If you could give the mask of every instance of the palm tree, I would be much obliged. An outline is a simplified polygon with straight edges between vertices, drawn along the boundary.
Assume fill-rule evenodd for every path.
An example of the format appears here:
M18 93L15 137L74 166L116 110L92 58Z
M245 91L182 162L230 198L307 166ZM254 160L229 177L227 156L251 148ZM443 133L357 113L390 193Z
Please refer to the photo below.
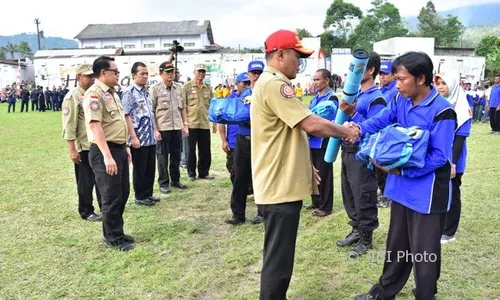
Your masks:
M14 57L14 53L18 51L18 46L15 44L11 44L13 43L8 42L6 46L2 47L2 49L6 52L10 53L12 60Z
M0 46L0 59L5 59L5 52Z
M34 54L33 53L28 43L24 41L21 41L17 47L18 48L17 51L24 57L30 57Z

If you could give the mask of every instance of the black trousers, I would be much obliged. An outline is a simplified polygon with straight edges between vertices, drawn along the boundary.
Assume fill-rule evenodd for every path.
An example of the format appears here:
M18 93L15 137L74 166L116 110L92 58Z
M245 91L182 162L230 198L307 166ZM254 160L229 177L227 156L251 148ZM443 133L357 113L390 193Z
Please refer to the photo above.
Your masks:
M29 105L29 101L22 101L21 104L21 112L24 112L24 107L26 110L27 113L28 111Z
M451 204L450 209L446 214L445 223L443 234L450 236L454 236L458 228L460 219L461 211L461 192L460 188L462 183L462 179L463 173L457 173L455 177L452 180L452 200Z
M496 111L496 108L490 108L490 124L492 131L496 131L496 132L500 131L500 111Z
M42 112L45 112L46 111L46 107L45 102L44 100L40 100L39 103L39 108L38 110Z
M357 146L348 146L342 145L341 181L342 195L345 210L350 220L349 224L354 228L363 231L372 231L379 227L377 201L377 181L374 171L369 169L366 164L355 159L355 154L358 148Z
M8 103L8 113L10 113L11 109L12 106L13 112L15 112L15 109L16 103Z
M39 110L38 101L33 101L31 102L32 106L31 104L31 109L32 111Z
M101 195L102 207L102 217L103 235L106 240L112 243L118 242L123 239L124 234L123 229L123 213L130 193L129 170L129 165L127 159L127 153L124 145L119 145L108 142L111 154L117 166L118 174L112 176L106 173L106 169L103 155L95 143L91 145L89 158L90 164L94 172L97 186Z
M208 176L211 164L211 144L210 129L189 129L188 145L189 147L188 153L187 168L189 177L196 177L196 168L198 168L198 173L199 177L204 177ZM198 146L198 164L197 161L196 150L196 146Z
M163 158L162 166L159 165L159 171L161 169L160 173L162 178L158 180L160 187L168 187L171 178L172 182L180 182L180 169L179 171L180 164L182 141L182 135L181 130L174 130L170 131L161 131L160 133L162 137L161 145L161 151Z
M259 205L259 209L263 214L265 226L264 248L263 255L263 267L261 272L260 295L260 300L285 300L288 287L292 276L294 261L297 233L302 205L302 201L297 201L288 203L269 205Z
M165 157L163 154L163 141L157 141L156 148L157 165L158 171L158 184L160 188L165 188L169 187L170 178L167 169L167 164L165 161Z
M234 152L233 164L234 176L233 187L231 197L231 209L234 217L238 219L245 220L245 216L247 197L249 190L249 186L251 183L252 174L251 165L251 141L249 136L238 135L236 141L236 146ZM261 215L259 208L258 210L258 215Z
M311 159L315 168L318 169L321 180L319 185L319 189L320 195L311 195L313 206L323 211L331 212L333 208L333 203L334 191L333 186L334 182L333 171L333 164L325 162L324 157L327 148L321 148L319 149L311 149Z
M433 295L437 293L437 282L440 276L441 258L441 247L440 240L442 232L444 226L445 214L435 214L427 215L416 212L398 203L393 201L391 208L391 216L386 248L386 255L382 274L378 283L371 289L370 294L375 297L377 296L383 299L390 299L400 292L405 285L413 268L416 287L416 300L427 300L432 299Z
M95 185L97 201L100 209L102 209L101 196L98 188L95 182L95 176L89 162L89 151L80 151L80 160L81 160L79 164L74 164L75 175L76 179L78 195L78 210L81 217L85 219L89 216L95 212L93 204L93 197L92 193Z
M234 149L230 149L229 152L226 153L226 168L227 170L230 174L230 179L232 184L234 184L234 175L235 177L234 168Z
M376 175L377 179L378 187L382 195L383 193L384 195L386 181L387 179L387 173L377 168L376 171Z
M135 199L140 200L144 200L153 195L153 190L155 174L156 162L155 156L156 152L156 146L141 146L140 148L136 149L132 147L131 151L133 166L133 184L135 195Z

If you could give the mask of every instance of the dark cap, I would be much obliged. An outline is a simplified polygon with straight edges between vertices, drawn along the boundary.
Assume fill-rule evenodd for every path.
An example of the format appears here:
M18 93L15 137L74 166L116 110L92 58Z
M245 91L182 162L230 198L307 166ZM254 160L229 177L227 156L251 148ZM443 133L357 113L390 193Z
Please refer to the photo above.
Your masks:
M164 62L160 64L159 68L160 72L167 71L174 71L175 69L172 63L168 62Z

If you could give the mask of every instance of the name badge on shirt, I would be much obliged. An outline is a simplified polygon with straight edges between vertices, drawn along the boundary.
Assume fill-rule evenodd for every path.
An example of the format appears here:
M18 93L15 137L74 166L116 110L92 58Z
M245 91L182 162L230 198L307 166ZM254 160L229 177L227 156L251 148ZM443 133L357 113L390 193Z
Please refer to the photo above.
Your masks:
M113 97L110 93L106 92L104 94L104 101L113 101Z
M161 94L161 96L167 96L168 94L166 90L164 90Z
M196 94L196 89L194 88L191 89L191 94Z

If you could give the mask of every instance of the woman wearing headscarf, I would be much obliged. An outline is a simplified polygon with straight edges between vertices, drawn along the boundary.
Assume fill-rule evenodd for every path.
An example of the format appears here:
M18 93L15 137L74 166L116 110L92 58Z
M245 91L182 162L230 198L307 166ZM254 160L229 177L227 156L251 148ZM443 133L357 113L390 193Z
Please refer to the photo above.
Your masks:
M459 83L460 79L460 75L455 72L445 72L435 76L435 84L438 92L450 102L454 107L457 117L457 128L455 132L455 137L453 147L453 152L451 176L452 184L452 200L450 209L447 214L443 233L441 239L441 243L453 242L456 238L455 236L459 223L461 211L461 193L460 188L462 181L462 177L466 167L467 149L466 138L470 135L472 120L472 113L467 98L467 94L462 88Z

